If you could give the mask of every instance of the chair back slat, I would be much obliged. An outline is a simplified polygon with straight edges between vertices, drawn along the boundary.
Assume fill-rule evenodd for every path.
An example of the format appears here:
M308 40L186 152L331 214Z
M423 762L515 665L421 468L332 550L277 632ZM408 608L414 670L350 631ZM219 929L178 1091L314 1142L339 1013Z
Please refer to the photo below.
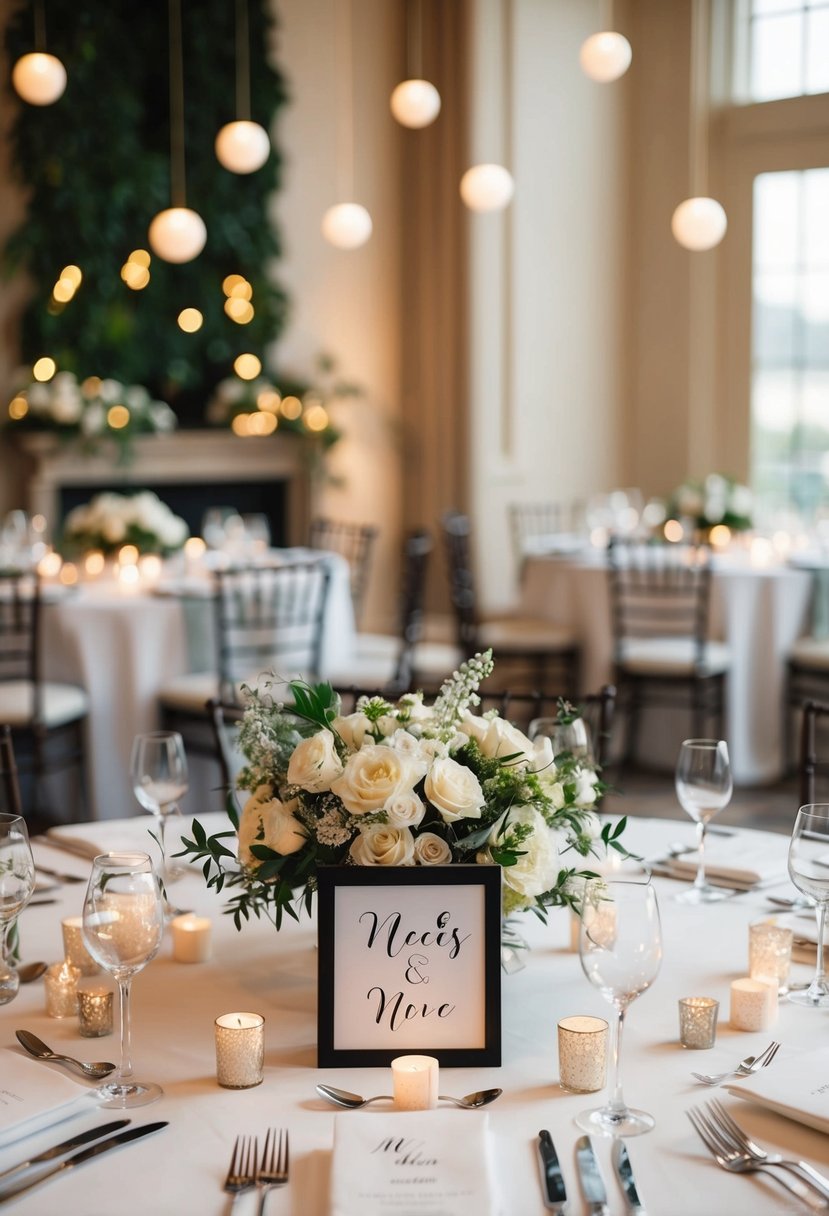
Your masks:
M617 662L623 657L625 641L654 637L686 639L694 644L697 660L702 661L708 629L711 576L710 551L706 546L661 544L614 539L608 547L608 563L613 636Z
M336 552L347 560L350 573L350 587L355 619L359 623L369 576L374 545L378 535L378 529L371 525L345 522L323 517L315 517L310 524L309 544L312 549Z
M407 536L404 544L400 607L400 629L401 645L392 682L393 688L405 691L411 685L416 647L422 635L423 611L427 570L433 546L431 535L426 530L416 530Z
M471 531L469 517L459 511L447 511L441 519L449 580L450 597L455 618L457 644L468 658L476 652L478 635L478 617L475 582L472 566L471 547Z
M824 757L819 756L820 725L829 730L829 703L813 700L803 702L802 711L800 741L799 778L799 806L825 800L817 796L818 781L829 783L829 740Z
M38 650L40 607L40 578L35 572L0 572L0 681L27 681L35 685L38 678L39 657Z
M9 814L22 816L23 812L22 800L19 785L11 729L9 725L0 725L0 811Z

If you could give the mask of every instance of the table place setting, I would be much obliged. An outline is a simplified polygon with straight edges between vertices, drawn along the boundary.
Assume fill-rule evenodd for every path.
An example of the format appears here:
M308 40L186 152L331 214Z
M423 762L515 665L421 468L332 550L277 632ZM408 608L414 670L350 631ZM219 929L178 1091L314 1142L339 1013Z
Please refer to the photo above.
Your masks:
M56 1123L84 1113L91 1113L95 1108L94 1092L68 1076L43 1066L14 1049L4 1049L0 1069L0 1150Z
M799 1050L784 1045L779 1052L780 1061L777 1067L759 1071L748 1083L744 1078L734 1078L724 1087L734 1096L769 1108L788 1118L815 1128L819 1131L829 1134L829 1048Z

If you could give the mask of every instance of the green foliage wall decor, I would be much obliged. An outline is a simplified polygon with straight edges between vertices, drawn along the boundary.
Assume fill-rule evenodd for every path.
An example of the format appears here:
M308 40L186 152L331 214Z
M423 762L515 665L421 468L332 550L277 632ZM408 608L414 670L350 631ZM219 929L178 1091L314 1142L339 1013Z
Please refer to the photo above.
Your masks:
M280 245L268 212L268 200L280 182L280 157L274 148L264 167L249 175L230 174L214 158L214 138L221 126L235 118L235 6L232 0L183 0L183 22L187 203L204 219L208 234L205 250L191 263L173 266L153 256L149 286L132 292L121 279L121 267L135 248L148 248L147 229L152 216L170 204L168 41L167 0L125 4L102 0L47 0L47 49L62 60L68 72L67 90L58 102L45 108L20 104L11 132L13 165L29 196L27 217L6 246L4 261L7 276L25 267L37 288L22 320L21 352L24 363L49 353L61 369L144 385L175 408L183 422L199 423L213 385L229 372L236 354L250 349L261 357L284 326L287 300L272 278ZM274 33L260 0L249 0L251 63L251 118L272 132L275 114L286 99L284 80L266 61L266 48ZM241 273L252 285L255 317L245 326L226 317L221 282L230 273ZM6 44L10 64L33 47L33 0L25 0L7 23ZM60 312L49 311L52 290L62 267L72 262L80 267L85 278L75 297ZM205 325L195 334L182 333L175 321L182 307L199 308Z

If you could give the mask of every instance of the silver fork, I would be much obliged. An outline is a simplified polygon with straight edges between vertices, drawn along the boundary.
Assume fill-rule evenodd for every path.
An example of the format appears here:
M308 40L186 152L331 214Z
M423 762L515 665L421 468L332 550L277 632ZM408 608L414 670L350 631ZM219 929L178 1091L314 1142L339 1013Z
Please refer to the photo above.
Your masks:
M811 1209L815 1210L816 1205L812 1202L813 1194L801 1183L775 1171L771 1166L754 1160L746 1154L729 1147L727 1142L722 1139L715 1126L700 1110L692 1109L685 1113L718 1165L725 1170L732 1173L766 1172L789 1191L795 1195ZM825 1204L821 1203L818 1210L825 1210Z
M287 1129L280 1129L277 1136L276 1129L268 1129L261 1160L256 1172L256 1185L260 1195L258 1212L260 1216L264 1214L267 1195L272 1188L286 1184L289 1176L289 1142Z
M753 1141L731 1115L720 1100L715 1099L707 1104L708 1114L720 1132L731 1140L736 1148L746 1153L756 1161L784 1168L801 1177L825 1199L829 1200L829 1181L821 1174L806 1162L787 1159L780 1154L769 1152Z
M692 1072L692 1076L697 1080L706 1085L713 1086L717 1085L727 1078L734 1076L742 1076L749 1075L768 1065L774 1058L780 1046L779 1042L773 1041L759 1055L746 1057L735 1069L714 1075Z
M256 1183L258 1148L256 1137L246 1136L237 1136L223 1189L233 1195L233 1206L240 1193L253 1187Z

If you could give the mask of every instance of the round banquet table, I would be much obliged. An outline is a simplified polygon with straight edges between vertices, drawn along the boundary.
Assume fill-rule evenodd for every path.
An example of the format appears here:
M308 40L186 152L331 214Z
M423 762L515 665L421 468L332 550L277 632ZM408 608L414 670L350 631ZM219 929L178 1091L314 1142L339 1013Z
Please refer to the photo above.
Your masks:
M221 1190L235 1135L285 1126L290 1130L292 1165L289 1185L269 1195L269 1216L325 1216L336 1111L314 1093L319 1080L367 1095L388 1092L390 1070L374 1068L317 1069L315 1048L316 958L314 924L289 922L279 935L267 924L251 924L238 935L217 899L190 873L174 888L176 900L214 918L214 961L199 965L175 964L167 938L158 957L136 978L133 989L133 1051L137 1076L162 1083L164 1098L132 1113L134 1123L169 1120L169 1127L143 1142L124 1147L48 1183L7 1206L21 1216L114 1216L225 1214L231 1201ZM623 1081L627 1102L654 1113L656 1129L627 1143L642 1202L652 1216L722 1216L738 1213L767 1216L801 1209L773 1180L764 1175L732 1176L715 1166L684 1113L715 1093L693 1082L690 1070L717 1071L766 1045L772 1033L736 1033L728 1024L729 981L746 973L748 924L768 909L761 892L741 894L714 905L692 907L674 902L684 883L656 878L664 933L664 964L652 988L630 1006L623 1046ZM573 1215L585 1210L574 1165L575 1114L603 1099L603 1094L569 1095L557 1086L556 1021L577 1012L608 1017L609 1008L583 976L577 956L569 950L569 914L557 909L546 928L527 915L525 933L532 946L524 969L503 979L503 1067L441 1070L441 1092L459 1095L488 1086L502 1086L504 1095L489 1108L491 1162L504 1216L529 1216L544 1211L535 1148L539 1128L550 1129L560 1156ZM258 1011L266 1018L265 1080L259 1087L241 1091L221 1090L215 1080L213 1018L233 1010ZM117 1057L117 1037L81 1040L75 1022L46 1017L42 984L34 983L0 1011L0 1054L17 1048L13 1029L27 1027L56 1049L88 1059ZM759 1142L824 1169L829 1168L829 1136L717 1090L718 1095ZM80 912L84 888L80 883L61 887L59 905L27 908L20 924L25 958L57 959L61 951L60 916ZM717 1046L711 1051L686 1051L678 1045L677 999L689 995L715 995L722 1004ZM773 1067L785 1068L785 1052L826 1043L829 1014L782 1003L773 1036L784 1044ZM691 833L691 825L642 819L628 822L627 845L649 856ZM82 1116L0 1151L0 1169L94 1123L94 1116ZM610 1140L593 1136L608 1190L610 1216L623 1216L624 1202L610 1165ZM787 837L746 831L747 843L762 841L771 855L785 856ZM83 874L87 863L49 848L49 861ZM247 1194L237 1201L236 1216L256 1212L255 1196ZM452 1109L460 1137L472 1113ZM795 963L793 978L807 980L809 967ZM361 1111L340 1114L341 1119L360 1119Z

